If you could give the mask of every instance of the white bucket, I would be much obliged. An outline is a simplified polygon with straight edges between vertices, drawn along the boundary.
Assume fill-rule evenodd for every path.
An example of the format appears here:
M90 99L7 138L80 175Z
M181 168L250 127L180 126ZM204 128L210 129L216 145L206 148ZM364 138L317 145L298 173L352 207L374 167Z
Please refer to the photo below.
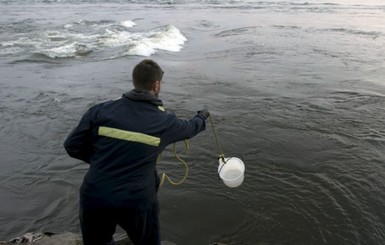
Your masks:
M229 157L231 158L224 158L224 163L222 159L223 158L219 158L219 162L218 173L220 177L223 181L226 186L233 188L237 187L241 185L244 179L244 176L245 166L242 160L238 158L234 157Z

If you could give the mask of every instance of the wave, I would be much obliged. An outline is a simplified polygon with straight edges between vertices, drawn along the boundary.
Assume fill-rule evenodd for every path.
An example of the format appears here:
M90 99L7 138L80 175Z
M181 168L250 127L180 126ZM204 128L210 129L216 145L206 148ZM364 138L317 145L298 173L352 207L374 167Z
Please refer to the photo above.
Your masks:
M368 6L377 8L385 8L384 0L373 0L369 1L355 0L344 1L338 0L315 0L311 1L301 0L248 0L0 0L0 4L32 4L36 3L43 4L139 4L163 6L178 5L201 5L205 8L212 6L220 6L240 8L259 8L282 7L290 7L290 6L302 8L311 8L315 6L330 8L338 8L344 6ZM323 11L320 9L316 8L315 11Z
M367 31L351 29L341 28L332 28L328 29L324 29L324 31L336 32L348 34L359 35L375 36L376 37L382 35L382 32L374 31Z
M256 31L262 27L259 26L251 26L247 27L243 27L227 30L222 31L216 34L215 36L218 37L225 37L241 35L252 34L258 32Z
M75 4L80 3L121 3L128 4L126 3L137 4L145 4L168 5L200 4L219 5L225 4L230 5L248 4L249 5L326 5L333 6L344 5L338 0L317 0L313 1L299 0L284 1L270 0L2 0L0 3L8 4L33 3L55 4L59 3L71 3ZM369 2L364 2L360 0L350 0L345 4L354 5L383 5L383 1L382 3L381 0L373 0Z
M44 3L48 4L63 3L122 3L145 4L162 4L167 5L190 4L210 4L214 5L223 4L234 4L232 5L241 4L274 4L297 5L312 5L315 3L300 0L288 1L277 1L271 0L273 1L265 0L264 1L258 0L192 0L194 1L188 0L21 0L17 1L13 0L2 0L1 3L10 3L14 2L19 3ZM340 5L338 1L332 2L328 1L322 2L324 1L319 1L315 4L330 5Z
M153 55L160 50L172 52L179 52L187 40L178 28L172 25L168 25L160 26L146 31L135 31L134 27L138 24L131 20L120 21L106 20L95 21L81 20L43 31L39 30L35 30L31 32L15 35L16 39L12 39L0 42L0 55L35 54L43 55L53 59L58 58L67 58L88 56L96 52L96 56L111 53L113 58L130 55L147 56Z
M86 46L86 45L81 44L74 42L76 43L72 43L62 46L53 48L45 50L43 50L40 52L36 52L36 54L40 54L45 55L50 58L64 58L80 56L85 56L91 53L93 51Z
M167 25L165 26L159 27L144 33L135 33L124 31L120 32L107 30L107 35L101 39L100 38L100 43L108 47L125 47L125 51L122 55L130 55L149 56L157 52L157 50L163 50L173 52L177 52L181 50L183 45L187 40L181 33L177 28L171 25Z

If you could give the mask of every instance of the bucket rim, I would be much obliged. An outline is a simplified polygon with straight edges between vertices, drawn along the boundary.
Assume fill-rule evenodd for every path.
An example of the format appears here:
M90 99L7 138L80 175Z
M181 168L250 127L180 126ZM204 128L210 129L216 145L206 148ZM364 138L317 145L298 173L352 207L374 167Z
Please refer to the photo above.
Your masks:
M225 158L225 162L222 161L222 159L219 159L218 173L220 176L223 169L224 167L226 170L226 165L228 161L233 160L237 163L233 163L236 164L240 167L239 169L244 175L245 169L245 165L243 161L239 158L235 157L227 157L229 158Z

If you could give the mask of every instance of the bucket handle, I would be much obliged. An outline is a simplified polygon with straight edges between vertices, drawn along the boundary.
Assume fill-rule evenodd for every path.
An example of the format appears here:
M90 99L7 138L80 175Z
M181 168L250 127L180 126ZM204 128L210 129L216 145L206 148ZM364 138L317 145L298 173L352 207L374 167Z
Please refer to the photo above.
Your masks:
M219 158L218 156L218 159L222 159L223 163L222 163L218 172L218 174L219 176L221 172L223 167L227 162L228 161L232 158L234 157L229 157L226 161L223 155L222 154Z

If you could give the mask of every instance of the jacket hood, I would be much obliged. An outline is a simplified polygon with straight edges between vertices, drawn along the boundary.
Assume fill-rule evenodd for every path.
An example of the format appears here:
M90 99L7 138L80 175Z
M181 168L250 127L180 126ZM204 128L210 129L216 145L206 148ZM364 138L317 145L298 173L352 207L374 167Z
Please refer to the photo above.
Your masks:
M130 91L124 94L123 93L123 97L129 99L137 101L142 101L149 102L157 106L163 106L163 102L148 91L145 91L137 89L134 89Z

